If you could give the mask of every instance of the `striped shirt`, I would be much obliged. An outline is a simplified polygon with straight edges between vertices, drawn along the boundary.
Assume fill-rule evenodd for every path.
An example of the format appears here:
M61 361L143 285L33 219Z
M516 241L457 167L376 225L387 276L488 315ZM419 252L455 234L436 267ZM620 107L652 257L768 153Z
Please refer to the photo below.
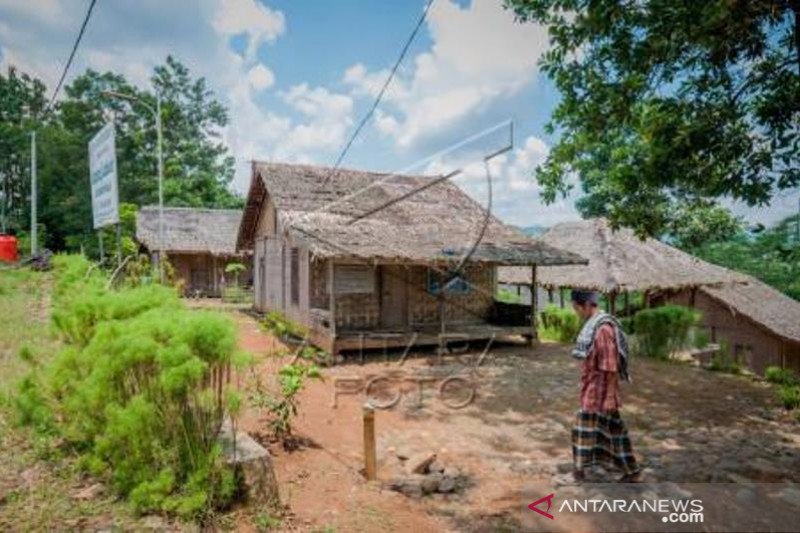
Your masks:
M618 357L614 327L610 324L604 324L598 328L590 351L582 365L580 385L581 395L580 393L581 410L585 412L606 413L617 411L621 408L621 404L619 392Z

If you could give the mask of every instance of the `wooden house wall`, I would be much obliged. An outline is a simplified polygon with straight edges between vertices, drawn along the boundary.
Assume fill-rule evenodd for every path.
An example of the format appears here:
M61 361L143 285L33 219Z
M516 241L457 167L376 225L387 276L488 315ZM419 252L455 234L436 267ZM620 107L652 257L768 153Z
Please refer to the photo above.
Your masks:
M800 371L800 344L786 341L745 316L734 312L726 305L699 290L695 294L695 308L702 313L702 324L707 330L713 342L724 342L728 344L732 355L736 356L737 360L759 375L769 366L781 366L783 356L787 367ZM669 302L690 307L691 293L688 289L668 296Z

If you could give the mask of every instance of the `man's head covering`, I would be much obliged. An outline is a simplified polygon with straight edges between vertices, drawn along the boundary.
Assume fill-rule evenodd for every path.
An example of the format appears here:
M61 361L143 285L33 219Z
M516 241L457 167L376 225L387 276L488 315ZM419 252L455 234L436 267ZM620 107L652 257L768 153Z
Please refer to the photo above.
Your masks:
M581 305L588 304L597 305L599 301L599 294L597 291L579 290L571 290L571 301Z

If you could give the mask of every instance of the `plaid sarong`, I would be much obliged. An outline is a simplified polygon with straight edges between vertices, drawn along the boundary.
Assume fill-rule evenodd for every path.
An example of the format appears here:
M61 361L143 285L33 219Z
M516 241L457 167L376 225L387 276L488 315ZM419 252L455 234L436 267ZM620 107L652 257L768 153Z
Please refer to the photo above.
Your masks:
M632 447L627 428L618 411L605 413L578 411L572 433L573 457L575 470L601 463L612 464L623 471L627 475L639 472L639 467L633 454Z

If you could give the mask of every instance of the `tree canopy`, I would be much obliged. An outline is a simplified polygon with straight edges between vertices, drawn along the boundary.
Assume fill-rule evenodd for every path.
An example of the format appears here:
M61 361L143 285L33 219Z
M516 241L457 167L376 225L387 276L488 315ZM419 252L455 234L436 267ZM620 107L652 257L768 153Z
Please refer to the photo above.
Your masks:
M569 177L577 175L585 195L577 205L584 215L605 215L616 225L633 226L642 236L686 231L682 221L708 220L706 227L729 233L735 226L730 214L714 201L723 197L766 206L777 191L797 187L800 179L800 0L712 0L695 2L610 0L505 0L521 21L544 24L549 30L551 45L540 61L541 70L553 80L561 96L547 129L559 137L545 163L536 170L546 202L569 190Z
M30 162L30 132L36 129L39 188L39 219L46 246L60 250L92 249L98 244L92 226L87 143L108 120L115 122L120 202L140 206L157 202L157 170L155 118L148 106L155 109L156 93L161 96L164 139L164 195L166 205L223 208L241 206L242 199L228 189L234 173L234 162L219 134L228 122L227 110L213 95L203 78L193 79L188 69L170 56L164 63L154 69L150 90L135 86L119 74L87 70L65 87L64 96L47 116L43 116L45 86L39 81L10 69L7 76L0 75L0 174L4 193L2 198L8 229L24 233L29 226ZM106 95L107 90L135 96L147 105Z

